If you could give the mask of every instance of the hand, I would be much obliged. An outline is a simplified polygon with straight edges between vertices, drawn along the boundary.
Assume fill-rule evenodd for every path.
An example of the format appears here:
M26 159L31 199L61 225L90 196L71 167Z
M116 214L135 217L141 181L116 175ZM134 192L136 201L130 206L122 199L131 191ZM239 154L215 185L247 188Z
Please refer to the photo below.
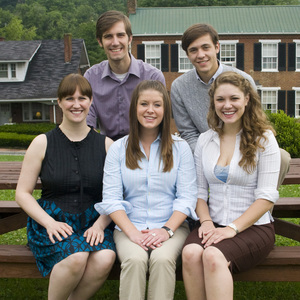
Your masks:
M146 237L143 242L143 245L149 247L154 250L155 249L158 247L162 246L162 243L167 240L169 239L169 235L167 231L165 229L161 228L157 229L148 230L150 229L148 229L142 230L142 233L146 234Z
M207 232L204 236L202 242L203 245L204 243L204 248L205 248L213 244L216 244L221 241L225 239L231 238L235 236L236 234L236 232L232 229L228 227L223 227L225 228L216 228Z
M148 246L147 248L144 244L144 241L147 236L147 234L143 233L140 231L137 230L133 232L129 235L128 236L131 241L135 243L141 247L146 251L148 251Z
M104 230L99 224L95 222L93 226L86 230L82 236L86 238L86 242L90 244L91 246L96 245L103 242L104 238Z
M46 229L50 240L54 245L55 241L54 236L58 241L62 241L62 236L65 238L72 235L73 231L72 227L66 223L53 220L46 227Z
M207 221L203 222L200 226L198 230L198 235L200 239L205 237L204 236L209 232L209 231L215 229L214 223L211 221Z

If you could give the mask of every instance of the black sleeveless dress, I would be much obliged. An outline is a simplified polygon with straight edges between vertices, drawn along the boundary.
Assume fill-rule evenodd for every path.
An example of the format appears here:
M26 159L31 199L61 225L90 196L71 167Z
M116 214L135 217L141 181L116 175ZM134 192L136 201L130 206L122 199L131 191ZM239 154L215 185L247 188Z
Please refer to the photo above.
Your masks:
M105 137L91 129L86 138L79 142L71 142L58 127L46 134L47 138L47 147L45 157L43 161L40 176L42 183L42 195L38 202L45 211L56 220L68 223L73 229L74 233L60 242L56 240L55 245L50 241L46 229L30 218L28 218L27 230L28 244L36 259L38 268L43 276L47 276L51 271L54 265L70 255L77 252L88 251L98 251L104 249L110 249L115 251L115 245L113 239L112 230L106 228L104 242L95 246L91 246L86 241L83 235L86 230L92 226L99 216L99 214L94 208L94 204L102 201L102 186L103 170L106 153L105 146Z

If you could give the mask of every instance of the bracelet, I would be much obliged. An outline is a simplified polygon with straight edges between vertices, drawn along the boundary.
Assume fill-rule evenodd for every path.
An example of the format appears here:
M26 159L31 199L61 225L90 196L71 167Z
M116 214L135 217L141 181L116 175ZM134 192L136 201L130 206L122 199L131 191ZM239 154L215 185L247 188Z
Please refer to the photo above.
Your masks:
M209 221L214 222L210 219L205 219L207 220L203 220L203 221L199 223L202 224L205 222Z
M228 224L230 225L226 225L235 231L237 235L239 232L236 225L233 223Z

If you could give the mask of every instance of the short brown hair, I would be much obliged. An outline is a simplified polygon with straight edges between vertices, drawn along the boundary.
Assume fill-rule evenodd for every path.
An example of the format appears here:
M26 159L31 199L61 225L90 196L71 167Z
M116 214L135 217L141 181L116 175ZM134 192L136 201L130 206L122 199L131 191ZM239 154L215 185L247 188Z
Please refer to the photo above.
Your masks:
M218 44L219 38L217 31L211 26L211 25L203 23L198 23L191 26L184 32L181 40L182 42L182 48L187 54L187 50L190 44L200 37L205 36L203 35L209 34L211 38L214 45Z
M92 89L90 84L86 78L81 75L77 73L73 73L64 77L60 83L58 88L57 95L59 100L61 101L65 97L73 95L76 91L77 87L78 88L82 95L86 96L91 99L92 99Z
M113 10L110 10L100 15L100 16L97 21L96 26L96 38L102 43L102 39L103 33L110 29L115 23L120 22L120 21L124 23L126 34L130 37L132 36L132 32L131 25L129 18L121 12Z
M159 127L159 131L161 135L161 146L160 144L161 157L164 167L162 172L169 172L173 167L173 155L172 148L173 140L171 134L170 124L171 120L171 101L168 93L165 86L159 81L155 80L145 80L140 82L134 90L132 95L130 108L129 113L129 117L130 127L129 136L127 141L126 156L126 166L130 169L134 170L135 169L140 168L138 163L144 155L141 150L139 145L140 133L140 125L137 116L137 105L141 92L148 90L155 90L162 94L163 101L164 113L163 119Z

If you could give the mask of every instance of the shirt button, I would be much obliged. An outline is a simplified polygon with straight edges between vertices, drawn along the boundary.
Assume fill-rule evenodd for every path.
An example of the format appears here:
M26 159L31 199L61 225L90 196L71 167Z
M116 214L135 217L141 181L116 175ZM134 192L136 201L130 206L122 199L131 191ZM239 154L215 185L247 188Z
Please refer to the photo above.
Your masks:
M77 170L74 172L77 174L79 174L79 171Z

